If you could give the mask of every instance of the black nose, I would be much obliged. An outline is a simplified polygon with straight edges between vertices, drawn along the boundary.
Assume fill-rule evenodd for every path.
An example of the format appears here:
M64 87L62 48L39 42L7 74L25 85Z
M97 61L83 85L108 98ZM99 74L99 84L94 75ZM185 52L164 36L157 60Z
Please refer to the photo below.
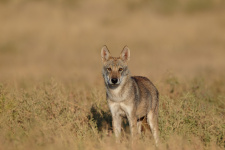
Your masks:
M112 78L111 81L113 84L116 84L118 80L117 78Z

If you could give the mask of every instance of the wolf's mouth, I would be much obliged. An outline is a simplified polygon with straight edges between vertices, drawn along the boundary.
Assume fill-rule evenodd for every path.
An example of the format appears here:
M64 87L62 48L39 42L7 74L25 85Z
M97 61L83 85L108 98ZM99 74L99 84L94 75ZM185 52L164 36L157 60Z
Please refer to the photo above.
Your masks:
M115 84L111 83L109 83L108 86L110 89L117 89L115 88L119 87L120 83Z
M113 83L109 82L108 84L112 86L115 86L121 84L119 82L117 83Z

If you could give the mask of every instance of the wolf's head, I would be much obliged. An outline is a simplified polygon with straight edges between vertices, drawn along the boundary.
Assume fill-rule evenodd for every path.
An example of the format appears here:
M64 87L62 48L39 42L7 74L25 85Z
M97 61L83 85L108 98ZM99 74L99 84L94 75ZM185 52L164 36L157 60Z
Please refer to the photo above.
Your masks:
M102 71L104 79L106 84L113 87L118 85L123 82L122 81L126 79L126 78L129 74L129 72L128 68L127 63L130 58L130 51L128 47L126 45L123 49L120 55L120 57L112 57L107 47L105 46L104 45L101 51L101 55L103 64L103 69Z

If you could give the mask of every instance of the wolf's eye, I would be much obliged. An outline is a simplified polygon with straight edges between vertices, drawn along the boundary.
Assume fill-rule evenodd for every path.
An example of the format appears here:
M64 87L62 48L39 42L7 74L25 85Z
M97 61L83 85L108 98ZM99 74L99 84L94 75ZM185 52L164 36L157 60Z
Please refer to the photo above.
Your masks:
M107 68L108 71L110 72L112 69L111 68Z
M123 68L119 68L119 71L123 71Z

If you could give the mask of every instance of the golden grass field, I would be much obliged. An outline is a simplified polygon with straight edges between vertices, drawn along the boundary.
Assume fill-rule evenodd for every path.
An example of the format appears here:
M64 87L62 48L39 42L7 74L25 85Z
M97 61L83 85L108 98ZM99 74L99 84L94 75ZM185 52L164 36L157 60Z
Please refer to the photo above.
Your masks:
M102 64L100 54L101 46L107 45L113 56L119 56L121 50L127 44L131 51L131 59L129 63L129 67L132 74L146 76L155 84L160 93L159 122L161 145L157 148L161 150L216 149L225 149L225 4L224 0L136 0L114 1L98 0L94 1L88 0L0 0L0 145L0 150L25 149L95 149L131 149L135 150L142 149L156 149L150 132L146 131L141 138L132 144L129 139L129 127L125 118L123 125L123 137L121 143L115 143L111 122L111 116L105 98L105 91L101 71Z

